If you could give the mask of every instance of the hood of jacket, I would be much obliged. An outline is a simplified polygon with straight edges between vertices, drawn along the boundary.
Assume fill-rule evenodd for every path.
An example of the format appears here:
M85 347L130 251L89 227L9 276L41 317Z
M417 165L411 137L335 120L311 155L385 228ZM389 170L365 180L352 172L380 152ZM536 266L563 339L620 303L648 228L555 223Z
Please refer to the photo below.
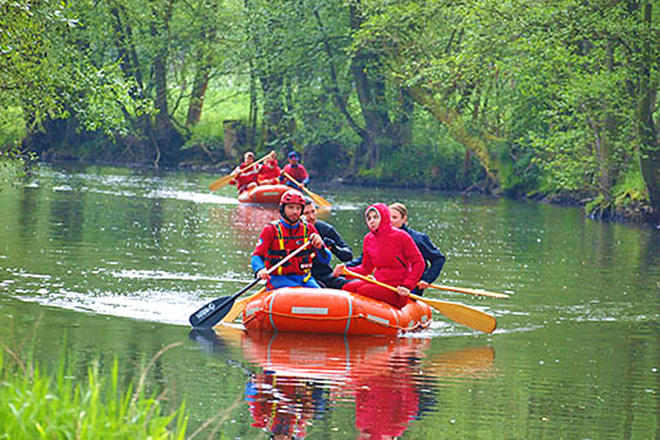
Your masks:
M376 210L380 217L380 223L377 229L373 231L370 227L370 231L376 235L383 235L388 233L392 230L392 226L389 208L386 204L382 203L377 203L369 206L365 211L365 221L370 210Z

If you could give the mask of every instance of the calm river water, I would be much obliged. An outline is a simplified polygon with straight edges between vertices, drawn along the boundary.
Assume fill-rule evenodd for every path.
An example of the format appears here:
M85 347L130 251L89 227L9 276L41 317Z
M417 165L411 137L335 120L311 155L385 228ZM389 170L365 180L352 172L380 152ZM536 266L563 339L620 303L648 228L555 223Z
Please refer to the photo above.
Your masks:
M160 356L146 378L153 393L165 392L172 406L184 401L190 415L189 433L206 426L196 438L278 438L340 439L401 437L411 439L462 438L551 439L660 438L660 232L654 228L595 222L584 218L579 209L421 191L318 186L314 189L335 205L325 216L358 253L364 233L363 210L369 203L403 201L408 204L412 227L427 232L448 258L438 283L511 294L507 301L429 290L427 295L478 307L496 316L499 328L491 335L481 334L435 315L431 328L419 334L401 338L325 338L283 335L248 338L236 327L216 336L190 333L187 317L209 300L234 293L250 281L249 257L262 226L277 216L274 210L239 205L230 186L212 194L205 188L219 176L202 173L166 173L99 166L47 165L25 184L0 187L0 340L15 349L33 344L38 361L54 368L65 353L73 366L73 375L83 380L86 366L94 359L106 367L117 357L125 380L135 377L162 348L179 342Z

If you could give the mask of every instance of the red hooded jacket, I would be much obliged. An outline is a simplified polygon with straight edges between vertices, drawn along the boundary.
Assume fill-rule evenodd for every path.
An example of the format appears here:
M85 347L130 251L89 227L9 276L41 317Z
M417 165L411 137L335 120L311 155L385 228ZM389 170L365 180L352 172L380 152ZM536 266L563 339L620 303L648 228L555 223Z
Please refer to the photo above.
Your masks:
M352 268L353 271L363 275L369 275L373 273L377 280L395 287L400 285L412 290L418 283L425 269L425 263L421 254L410 235L404 231L392 226L388 206L382 203L378 203L368 207L365 214L373 208L377 210L381 218L378 228L368 233L363 239L363 257L362 264Z

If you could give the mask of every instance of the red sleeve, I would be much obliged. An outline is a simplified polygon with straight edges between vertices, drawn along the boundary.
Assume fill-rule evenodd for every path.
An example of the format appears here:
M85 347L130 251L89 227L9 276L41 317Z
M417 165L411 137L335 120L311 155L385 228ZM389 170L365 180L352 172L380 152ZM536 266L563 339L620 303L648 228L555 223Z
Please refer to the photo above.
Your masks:
M304 166L301 164L299 164L300 170L300 175L301 179L300 180L302 181L308 178L308 173Z
M252 255L261 257L261 258L265 259L267 252L270 247L273 240L276 236L275 230L275 226L269 223L262 231L260 235L255 248Z
M404 234L400 234L404 257L404 261L410 264L410 269L405 279L402 284L409 289L413 289L417 284L421 278L425 269L425 263L421 253L411 237L405 231L400 231Z

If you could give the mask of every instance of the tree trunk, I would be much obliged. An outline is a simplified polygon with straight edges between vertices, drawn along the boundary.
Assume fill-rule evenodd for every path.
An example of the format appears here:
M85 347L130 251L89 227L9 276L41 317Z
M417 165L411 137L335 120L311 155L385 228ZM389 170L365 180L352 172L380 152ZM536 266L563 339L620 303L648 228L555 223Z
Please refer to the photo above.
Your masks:
M197 58L199 61L195 75L186 122L186 127L190 127L199 123L201 116L203 107L204 99L213 65L213 56L211 51L204 45L204 49L200 49L197 54ZM201 35L201 39L205 41L214 41L216 37L216 30L214 26L210 25L202 30Z
M118 55L117 59L122 70L126 77L134 79L136 86L131 88L129 91L130 96L136 100L144 99L144 86L143 77L133 39L133 33L132 28L128 25L124 25L123 17L125 13L123 6L115 6L110 11L114 19L114 28L116 37L114 40ZM143 114L133 117L128 111L124 110L124 115L131 124L134 131L147 138L152 130L151 121L148 114ZM139 156L146 156L146 151L141 151Z
M350 67L355 83L356 91L365 123L366 134L365 138L367 150L366 155L366 165L372 169L381 159L381 149L383 145L388 146L392 144L389 134L390 125L387 102L385 95L385 82L379 75L383 69L377 55L361 47L356 51ZM362 20L356 7L351 4L350 11L351 28L359 31ZM368 75L367 71L372 72Z
M653 116L653 111L656 101L658 84L651 81L651 66L655 61L652 56L653 50L651 46L652 4L649 2L644 5L644 20L649 28L649 34L645 43L641 76L640 80L638 106L638 132L640 139L640 166L642 174L653 210L653 221L660 222L660 147L658 143L658 131Z
M195 76L193 87L191 94L186 123L186 127L191 127L199 123L201 117L205 94L207 88L211 70L211 63L204 63L203 65L199 66Z
M178 164L179 156L179 151L184 142L182 136L175 128L169 115L167 97L167 72L166 65L167 45L161 44L157 50L154 58L153 65L155 92L155 110L156 110L154 131L152 135L152 141L156 150L156 156L154 159L154 165L157 166L161 163L166 166L172 166ZM156 41L160 39L156 20L158 19L158 15L156 11L152 11L151 35Z
M468 129L458 113L441 105L434 97L432 93L420 86L417 86L410 89L410 93L415 101L431 113L434 117L445 125L454 139L474 154L488 176L494 184L499 184L499 182L496 164L492 159L483 139L470 133Z
M252 60L251 59L249 64L250 68L250 102L246 138L246 145L251 149L255 149L257 146L256 138L257 130L258 103L257 96L257 77Z
M314 13L320 30L323 36L323 42L326 53L328 57L328 69L331 81L330 88L332 95L332 99L334 104L345 118L348 124L358 136L363 139L363 142L367 142L367 133L354 119L349 110L346 100L342 95L339 85L337 73L333 61L334 55L322 21L318 10L315 10Z
M280 151L284 152L287 147L284 140L287 136L285 124L285 118L286 112L284 106L283 90L284 80L282 76L270 75L260 77L264 100L264 114L265 136L264 142L274 147L279 147Z
M412 129L413 125L414 105L414 101L407 87L399 87L400 93L400 109L395 128L396 144L403 147L411 146L413 139L413 133Z

